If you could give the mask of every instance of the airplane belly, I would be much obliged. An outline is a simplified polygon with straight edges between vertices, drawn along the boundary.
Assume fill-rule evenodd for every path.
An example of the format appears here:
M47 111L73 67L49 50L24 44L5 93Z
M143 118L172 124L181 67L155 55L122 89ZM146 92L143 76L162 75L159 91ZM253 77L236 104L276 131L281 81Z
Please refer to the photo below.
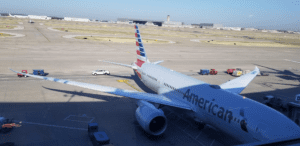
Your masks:
M147 76L143 74L141 76L141 80L145 85L146 86L157 93L158 92L158 88L159 88L157 83L151 79Z

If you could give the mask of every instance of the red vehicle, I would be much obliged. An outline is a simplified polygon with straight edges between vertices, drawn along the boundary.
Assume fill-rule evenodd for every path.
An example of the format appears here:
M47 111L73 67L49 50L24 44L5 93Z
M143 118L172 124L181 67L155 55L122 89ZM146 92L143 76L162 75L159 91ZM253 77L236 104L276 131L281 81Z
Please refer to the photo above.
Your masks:
M218 72L214 70L216 69L211 69L210 74L211 75L216 75L217 73Z
M228 74L232 74L236 69L228 69L227 72Z
M25 76L19 73L16 75L19 77L27 77L25 74ZM22 73L26 73L27 75L27 70L22 70Z

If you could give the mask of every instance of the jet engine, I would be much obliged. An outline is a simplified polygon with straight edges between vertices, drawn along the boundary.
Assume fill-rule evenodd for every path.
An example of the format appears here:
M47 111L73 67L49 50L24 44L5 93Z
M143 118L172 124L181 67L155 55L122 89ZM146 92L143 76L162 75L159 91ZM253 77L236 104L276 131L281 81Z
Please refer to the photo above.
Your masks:
M138 106L138 107L135 114L138 122L144 130L148 133L152 135L160 135L166 130L167 124L167 120L165 116L163 111L161 109L157 109L154 105L148 102L143 100L140 100L137 102Z

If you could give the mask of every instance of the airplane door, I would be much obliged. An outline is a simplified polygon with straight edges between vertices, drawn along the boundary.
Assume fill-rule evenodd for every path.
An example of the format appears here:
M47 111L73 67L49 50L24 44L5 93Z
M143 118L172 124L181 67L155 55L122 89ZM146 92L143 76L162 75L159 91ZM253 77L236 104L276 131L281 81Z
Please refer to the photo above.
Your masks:
M270 130L267 124L263 123L260 122L260 124L259 122L255 130L254 138L257 140L267 140L268 134Z

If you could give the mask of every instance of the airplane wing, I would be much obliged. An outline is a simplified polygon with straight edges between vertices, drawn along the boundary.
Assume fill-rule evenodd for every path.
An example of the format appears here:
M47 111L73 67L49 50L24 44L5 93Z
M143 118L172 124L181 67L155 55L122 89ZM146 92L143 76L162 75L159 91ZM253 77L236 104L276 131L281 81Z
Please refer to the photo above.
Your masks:
M153 64L159 64L165 61L162 60L160 61L153 62Z
M110 61L98 60L100 61L113 64L127 67L135 69L137 69L136 66L132 65L128 65L119 63L111 62Z
M36 78L43 79L48 81L52 81L65 84L82 87L84 88L98 91L112 94L117 95L128 97L132 98L137 99L148 101L160 104L171 106L184 109L191 110L192 110L191 106L188 105L184 103L179 102L173 99L170 99L162 95L148 93L144 93L130 90L125 90L117 88L99 85L86 83L71 81L60 79L48 77L40 76L35 75L27 74L9 69L12 71L16 73L19 73L28 76Z
M240 94L252 80L256 77L259 72L259 70L256 66L255 69L251 72L247 74L243 75L240 77L227 82L219 86L223 89L237 94Z

